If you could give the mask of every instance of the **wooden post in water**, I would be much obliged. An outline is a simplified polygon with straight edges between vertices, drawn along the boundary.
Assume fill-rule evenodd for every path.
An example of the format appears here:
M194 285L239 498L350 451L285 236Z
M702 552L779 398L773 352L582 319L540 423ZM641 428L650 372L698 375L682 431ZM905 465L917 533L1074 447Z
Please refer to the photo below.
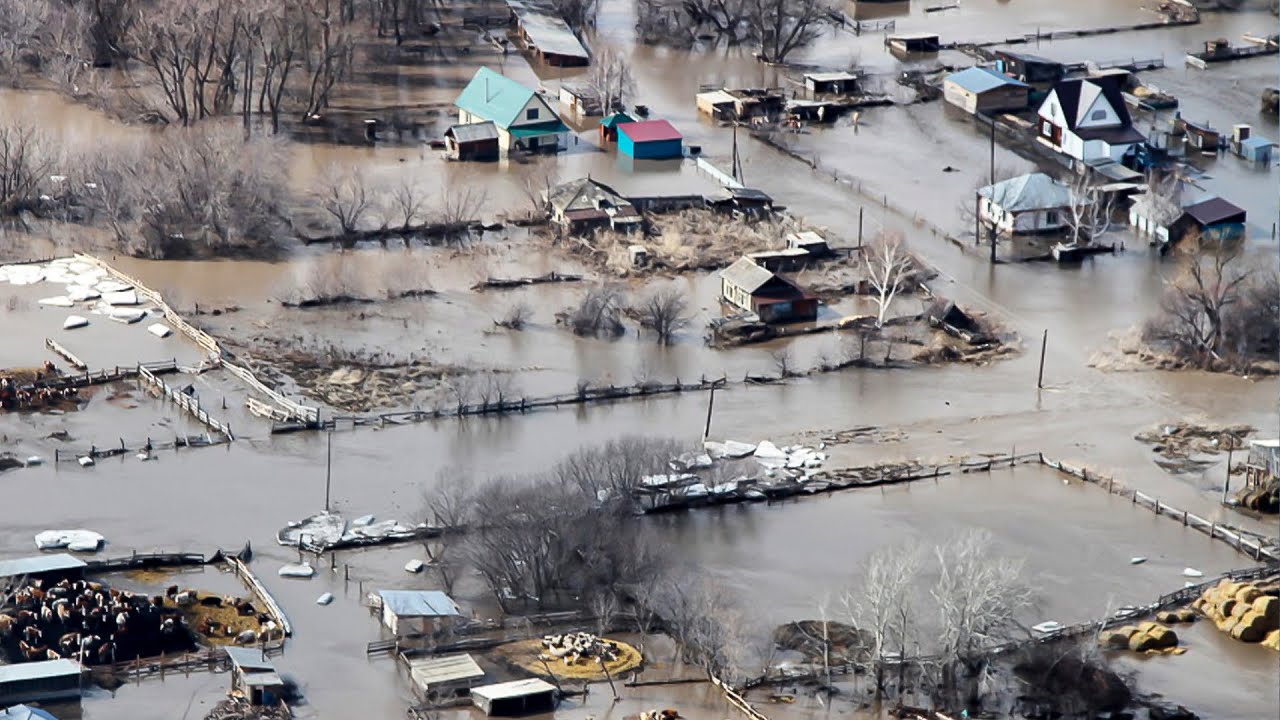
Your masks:
M1046 354L1047 342L1047 335L1048 331L1047 328L1043 331L1038 375L1037 386L1038 390L1043 388L1043 373Z
M1231 478L1231 464L1233 451L1229 447L1228 452L1225 483L1222 498L1222 504L1226 504L1228 500Z
M714 397L716 386L713 381L710 389L707 413L704 431L703 440L706 441L709 437L711 426L714 401Z
M863 220L864 208L860 206L859 208L858 231L858 249L861 250L863 246Z

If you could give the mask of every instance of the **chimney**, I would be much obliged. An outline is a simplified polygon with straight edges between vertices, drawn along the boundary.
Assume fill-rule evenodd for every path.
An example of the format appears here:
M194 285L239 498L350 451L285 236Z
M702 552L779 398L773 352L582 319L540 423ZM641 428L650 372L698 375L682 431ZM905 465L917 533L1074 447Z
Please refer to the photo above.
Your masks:
M487 75L484 80L485 86L485 99L486 103L491 102L492 98L490 91L489 79Z

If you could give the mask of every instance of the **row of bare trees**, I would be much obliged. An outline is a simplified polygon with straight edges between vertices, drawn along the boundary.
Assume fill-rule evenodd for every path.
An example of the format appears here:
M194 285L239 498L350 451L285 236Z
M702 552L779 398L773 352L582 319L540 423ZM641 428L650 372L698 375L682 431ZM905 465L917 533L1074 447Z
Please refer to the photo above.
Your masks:
M312 189L312 196L337 227L339 244L351 247L363 233L374 233L385 243L388 236L398 234L407 244L412 236L429 228L447 243L462 237L469 226L476 222L487 199L484 189L473 184L444 182L435 194L422 184L409 177L402 177L390 187L380 187L370 181L358 167L332 165L327 168Z
M651 333L658 344L666 345L672 343L678 333L688 327L692 321L686 295L674 286L654 289L629 307L620 288L610 285L601 285L589 289L577 305L567 314L565 322L574 333L581 336L599 336L614 337L622 334L625 329L622 320L623 314L632 316L640 326Z
M701 37L710 34L731 45L750 43L756 47L758 56L764 61L782 63L796 51L807 46L827 32L838 15L838 5L830 0L637 0L638 27L645 42L691 45Z

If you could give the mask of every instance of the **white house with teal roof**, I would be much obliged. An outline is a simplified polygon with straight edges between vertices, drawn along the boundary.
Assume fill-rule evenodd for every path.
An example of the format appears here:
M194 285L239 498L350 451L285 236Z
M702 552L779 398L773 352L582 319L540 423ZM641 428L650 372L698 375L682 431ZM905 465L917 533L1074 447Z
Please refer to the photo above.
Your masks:
M454 104L459 108L459 124L469 124L490 121L497 127L500 152L505 155L514 149L532 151L554 151L564 146L569 130L546 100L532 89L485 67L481 67Z

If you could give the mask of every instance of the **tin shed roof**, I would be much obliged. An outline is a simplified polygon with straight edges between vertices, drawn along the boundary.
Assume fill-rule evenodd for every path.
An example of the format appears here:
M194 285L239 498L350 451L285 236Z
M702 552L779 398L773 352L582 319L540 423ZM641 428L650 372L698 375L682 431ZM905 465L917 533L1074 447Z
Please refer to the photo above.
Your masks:
M978 67L971 67L952 74L946 78L946 82L954 83L968 92L979 94L1003 87L1011 86L1024 88L1028 87L1025 83L986 68Z
M1072 204L1072 189L1043 173L1032 173L1013 178L978 189L980 195L991 200L994 204L1009 212L1021 212L1068 207Z
M226 647L225 650L231 663L238 669L244 672L275 672L275 666L263 657L263 652L259 649L240 647Z
M617 126L619 132L624 134L636 142L644 142L678 140L683 139L681 134L668 120L652 120L640 122L621 123Z
M736 261L721 273L723 277L749 293L754 293L774 278L774 273L758 265L746 256Z
M424 689L434 686L479 678L484 676L484 672L470 654L458 654L438 657L413 658L408 660L411 676Z
M74 675L78 675L82 671L79 663L69 659L59 659L34 662L27 662L0 666L0 684Z
M522 28L536 48L545 54L551 54L584 59L589 59L589 53L561 16L551 9L538 2L523 0L507 0L507 4L518 19Z
M404 617L436 617L457 616L461 614L458 605L446 594L439 591L416 591L382 590L378 592L385 607L397 616Z
M0 720L57 720L57 718L43 709L32 707L22 704L12 706L0 713Z
M554 692L556 688L552 685L543 680L535 678L525 679L476 687L471 690L472 696L496 700L534 695L546 692Z
M458 143L468 143L498 139L498 133L496 125L491 121L477 123L453 125L448 129L447 133L451 134Z
M66 553L59 554L40 555L11 560L0 561L0 577L12 577L25 575L84 568L87 563Z
M1220 197L1214 197L1184 208L1184 212L1202 226L1207 226L1227 222L1245 222L1247 211Z
M535 95L534 90L516 81L506 77L486 67L480 67L454 104L473 115L490 120L502 127L508 127L519 118L520 112Z

